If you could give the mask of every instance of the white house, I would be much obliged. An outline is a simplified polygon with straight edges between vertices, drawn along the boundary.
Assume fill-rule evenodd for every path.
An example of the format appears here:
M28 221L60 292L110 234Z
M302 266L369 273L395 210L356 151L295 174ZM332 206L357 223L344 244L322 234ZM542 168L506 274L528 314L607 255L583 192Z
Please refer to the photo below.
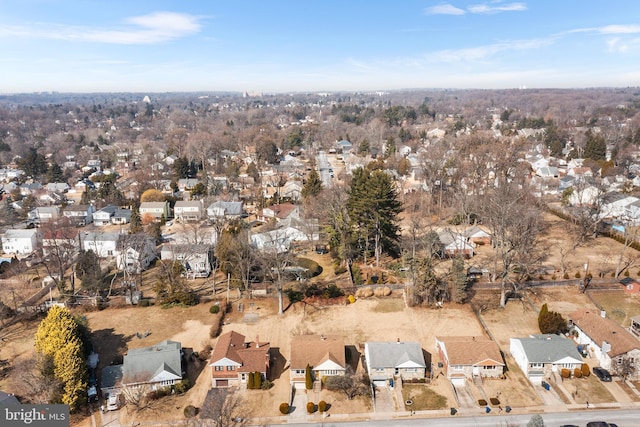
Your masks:
M41 235L37 229L8 229L2 237L2 246L4 254L28 255L35 251L39 246L41 239Z
M118 207L114 205L108 205L93 213L93 221L96 226L105 226L111 224L111 219L115 213Z
M202 201L191 201L177 200L174 206L174 216L176 220L183 221L200 221L203 217L204 209Z
M202 277L208 277L212 271L213 265L213 246L205 244L164 244L161 249L160 256L162 261L179 261L183 266L186 276L191 278Z
M90 205L77 205L73 204L65 207L62 212L63 215L71 220L73 224L84 226L93 222L93 214L95 210L94 206Z
M116 264L119 269L125 269L131 273L138 273L146 269L157 257L156 246L152 237L143 233L136 234L120 234L115 253L116 259Z
M115 256L118 254L118 244L121 234L112 232L97 232L89 231L80 233L79 237L80 239L80 246L81 250L87 251L92 250L98 257L103 258Z
M244 202L240 201L216 201L207 207L207 216L210 220L225 219L232 219L239 218L242 216L244 209Z
M510 338L510 352L518 365L532 383L541 383L544 378L548 378L555 373L559 373L561 369L568 369L572 371L577 368L581 368L583 363L582 358L576 347L574 341L559 335L547 334L549 335L534 335L524 338Z

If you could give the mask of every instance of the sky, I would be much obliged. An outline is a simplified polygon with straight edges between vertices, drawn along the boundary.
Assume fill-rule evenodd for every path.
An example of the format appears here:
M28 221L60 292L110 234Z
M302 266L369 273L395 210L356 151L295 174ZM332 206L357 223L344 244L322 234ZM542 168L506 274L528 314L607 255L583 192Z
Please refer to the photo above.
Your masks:
M0 93L45 92L117 92L236 91L271 93L360 91L385 91L403 89L462 89L627 87L640 86L640 0L629 0L429 1L403 0L0 0Z

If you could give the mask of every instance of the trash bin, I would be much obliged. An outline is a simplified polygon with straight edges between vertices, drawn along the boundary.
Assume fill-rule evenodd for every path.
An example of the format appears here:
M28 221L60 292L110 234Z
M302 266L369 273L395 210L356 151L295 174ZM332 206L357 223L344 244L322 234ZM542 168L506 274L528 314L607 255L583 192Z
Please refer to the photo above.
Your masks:
M457 411L457 409L452 407L451 409L450 407L450 414L453 415L451 416L456 415Z
M542 386L546 391L550 390L550 384L544 381L542 382Z
M505 408L505 410L507 413L511 412L511 407L507 405Z
M489 413L491 412L491 408L488 406L486 406L485 409L485 413Z

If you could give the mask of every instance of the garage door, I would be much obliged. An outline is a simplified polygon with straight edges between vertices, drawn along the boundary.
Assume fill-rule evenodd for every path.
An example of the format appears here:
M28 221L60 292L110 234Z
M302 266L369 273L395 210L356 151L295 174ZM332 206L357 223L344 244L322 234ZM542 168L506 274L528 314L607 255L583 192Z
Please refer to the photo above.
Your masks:
M216 386L219 387L228 387L229 385L229 380L227 379L220 379L216 380Z
M302 390L306 388L306 383L304 382L294 382L294 384L293 384L295 389Z
M373 385L377 388L383 388L387 387L388 384L386 380L373 380Z
M467 381L465 377L458 377L454 378L451 378L451 381L452 385L460 387L464 387L466 385L466 381Z

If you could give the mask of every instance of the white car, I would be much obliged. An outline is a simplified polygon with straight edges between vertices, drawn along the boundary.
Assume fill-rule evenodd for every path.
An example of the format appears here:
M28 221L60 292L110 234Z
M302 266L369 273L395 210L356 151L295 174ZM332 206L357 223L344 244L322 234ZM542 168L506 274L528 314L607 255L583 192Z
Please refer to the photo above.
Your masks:
M112 411L110 410L115 410L119 409L119 394L115 393L111 393L108 397L107 402L107 410Z

